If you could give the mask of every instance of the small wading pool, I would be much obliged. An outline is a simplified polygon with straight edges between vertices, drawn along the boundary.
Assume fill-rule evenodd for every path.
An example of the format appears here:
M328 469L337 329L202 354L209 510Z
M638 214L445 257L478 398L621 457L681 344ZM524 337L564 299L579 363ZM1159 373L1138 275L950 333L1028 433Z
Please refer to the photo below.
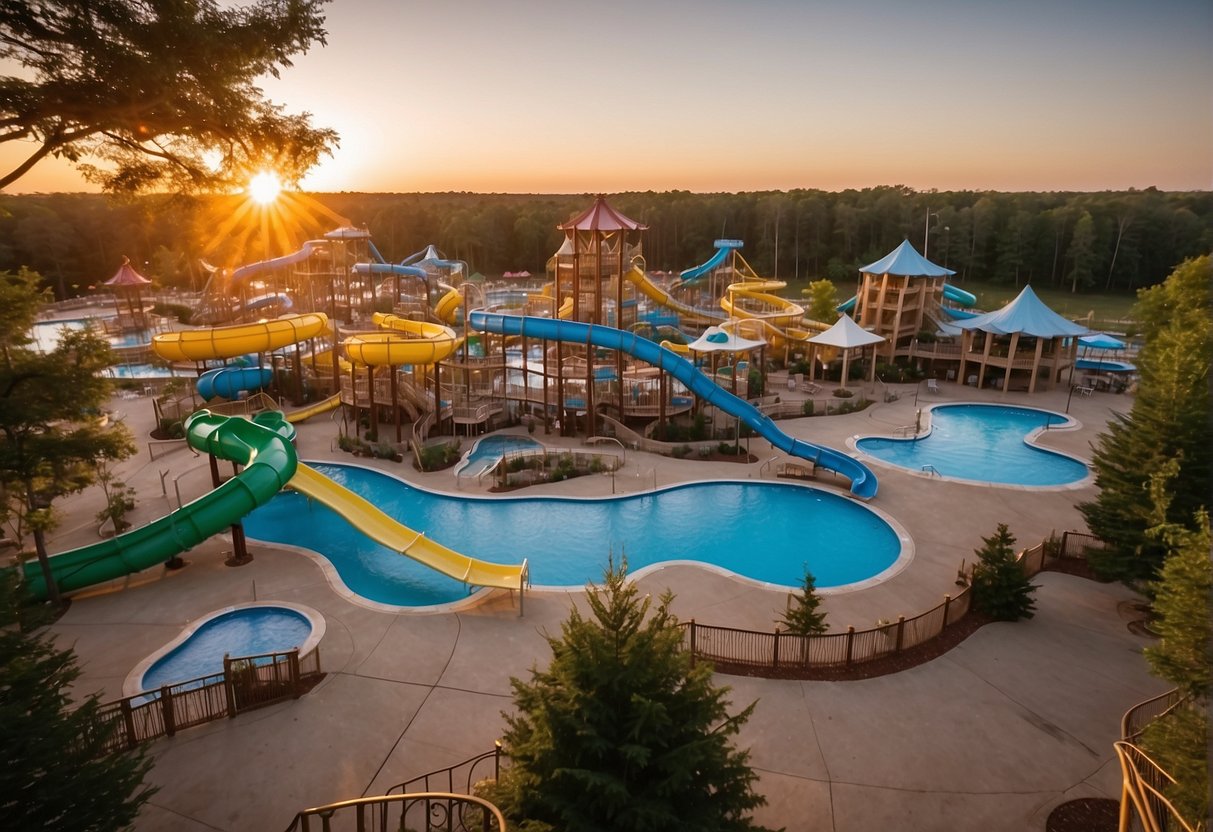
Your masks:
M1034 408L979 404L937 405L930 410L931 428L929 434L916 439L898 439L882 437L865 437L855 441L856 450L889 464L917 472L934 472L943 477L976 482L1033 487L1060 487L1080 482L1088 476L1088 467L1078 459L1028 444L1028 439L1045 428L1070 427L1074 424L1067 416Z
M542 443L528 437L507 435L494 435L479 439L454 471L457 477L475 478L489 470L506 454L521 451L538 451L544 449Z
M128 676L124 685L125 696L222 672L224 656L240 657L299 649L302 656L315 648L325 632L324 618L316 610L296 604L249 604L217 611L206 615L186 628L177 638L141 662Z
M309 463L322 473L370 501L403 524L463 554L498 563L518 563L528 558L534 586L579 588L600 579L609 554L626 555L631 573L663 562L693 561L763 583L787 587L800 586L806 566L821 589L849 587L892 572L909 558L910 541L875 510L834 493L787 483L719 481L678 486L653 493L594 499L538 497L472 498L427 492L378 471L334 463ZM259 540L306 548L328 561L347 591L383 605L418 607L448 604L468 597L464 584L375 543L329 509L294 492L282 492L243 519L247 535Z

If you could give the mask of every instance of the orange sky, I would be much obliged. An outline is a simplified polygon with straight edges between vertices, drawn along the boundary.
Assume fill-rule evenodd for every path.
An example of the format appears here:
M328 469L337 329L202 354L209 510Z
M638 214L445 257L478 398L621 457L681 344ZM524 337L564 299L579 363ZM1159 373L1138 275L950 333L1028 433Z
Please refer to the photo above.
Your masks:
M917 189L1092 190L1156 187L1166 190L1213 189L1213 5L1204 0L1090 0L977 3L954 0L833 2L689 0L620 0L609 7L575 0L510 4L473 0L457 3L337 0L328 7L329 46L299 58L295 67L264 83L269 98L342 134L342 148L302 183L316 191L615 192L629 190L731 191L809 187L829 190L900 183ZM46 161L10 189L14 192L86 189L69 166ZM0 162L7 170L29 147L0 146Z

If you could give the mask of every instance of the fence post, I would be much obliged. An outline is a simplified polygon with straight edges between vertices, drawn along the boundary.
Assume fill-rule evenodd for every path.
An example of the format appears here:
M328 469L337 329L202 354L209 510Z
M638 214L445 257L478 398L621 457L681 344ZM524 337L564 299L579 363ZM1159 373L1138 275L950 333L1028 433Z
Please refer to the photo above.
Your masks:
M941 629L941 631L947 627L949 622L948 621L949 610L951 599L950 594L945 594L943 606L943 623Z
M1063 558L1068 556L1068 538L1070 534L1070 530L1063 531L1060 548L1059 557Z
M135 734L135 726L131 706L131 701L129 697L120 700L120 710L127 735L126 742L128 748L133 749L137 746L137 740Z
M779 668L779 654L780 632L778 626L774 631L773 662L773 668Z
M160 688L160 699L166 735L172 737L175 733L175 719L173 701L170 688L167 684Z
M852 626L848 626L846 646L846 658L845 663L848 667L852 664L853 646L853 640L855 632L855 628Z
M898 620L896 640L895 649L895 653L899 653L902 649L905 618L904 615L900 615Z
M691 661L693 667L695 665L697 655L696 650L696 623L695 619L691 619L690 624L690 643Z
M298 648L294 648L288 655L288 663L290 678L291 693L293 699L297 699L301 696L300 687L300 677L299 654Z
M231 663L229 655L225 655L223 661L223 669L224 689L228 718L234 718L237 712L234 688L231 670Z

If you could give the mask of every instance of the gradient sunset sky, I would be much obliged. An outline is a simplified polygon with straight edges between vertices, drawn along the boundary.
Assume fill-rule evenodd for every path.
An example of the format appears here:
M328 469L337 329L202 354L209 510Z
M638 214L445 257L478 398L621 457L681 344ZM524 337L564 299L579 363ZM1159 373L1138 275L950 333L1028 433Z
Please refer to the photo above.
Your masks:
M806 187L833 190L899 183L916 189L1093 190L1157 187L1164 190L1213 189L1213 12L1211 0L951 0L819 2L812 0L618 0L614 2L335 0L327 8L328 45L299 58L280 80L265 79L267 97L341 133L341 148L301 184L310 191L615 192L629 190L739 191ZM65 164L45 162L13 186L13 192L87 189ZM30 150L3 147L0 161L7 166Z

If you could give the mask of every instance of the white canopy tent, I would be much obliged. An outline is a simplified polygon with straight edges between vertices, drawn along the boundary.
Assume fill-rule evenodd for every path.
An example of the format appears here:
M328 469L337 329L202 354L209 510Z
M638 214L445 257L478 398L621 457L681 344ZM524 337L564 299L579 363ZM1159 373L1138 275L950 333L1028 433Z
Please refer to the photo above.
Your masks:
M843 358L841 385L844 389L847 384L851 350L886 342L885 337L868 331L859 326L850 316L843 314L831 328L808 339L808 343L818 346L832 347L841 350ZM872 360L871 381L875 378L875 360ZM816 362L810 361L811 374Z

